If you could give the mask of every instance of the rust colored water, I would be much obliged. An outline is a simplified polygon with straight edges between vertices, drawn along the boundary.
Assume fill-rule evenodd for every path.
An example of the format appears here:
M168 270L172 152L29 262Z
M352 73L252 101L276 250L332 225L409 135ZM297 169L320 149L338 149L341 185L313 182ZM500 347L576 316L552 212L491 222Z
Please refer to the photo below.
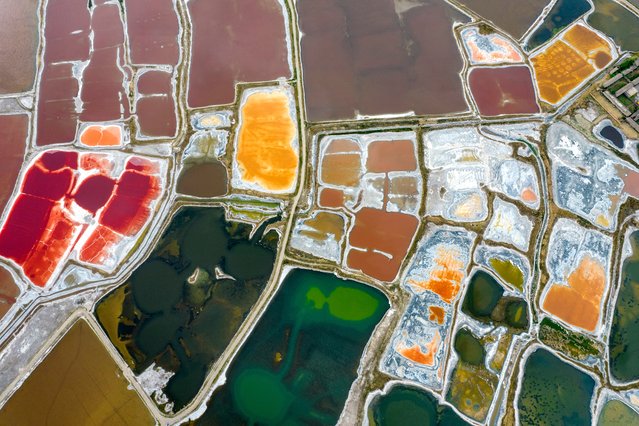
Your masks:
M407 140L392 140L390 141L375 141L370 143L368 147L368 155L366 167L368 172L377 173L385 173L399 171L412 171L416 169L417 165L414 151L415 147L413 141Z
M323 188L320 193L319 202L320 207L334 208L338 208L344 206L344 194L342 190L335 189L331 188Z
M322 181L327 184L346 186L356 186L359 182L362 175L361 164L361 155L354 153L340 154L327 155L322 158L321 177Z
M135 64L157 64L176 65L179 58L178 38L179 34L179 22L172 0L129 0L124 2L127 20L127 31L129 42L131 62Z
M192 24L192 54L189 74L188 103L191 108L232 103L235 98L235 83L240 82L267 81L292 75L289 67L284 12L278 0L192 0L187 3Z
M168 72L157 70L151 70L146 72L145 72L138 77L137 84L137 89L140 95L170 94L172 91L172 74Z
M363 208L355 214L355 224L349 235L349 241L352 247L347 256L347 264L349 268L359 270L368 275L383 281L392 281L395 277L408 250L419 223L418 219L414 216L396 212L389 212L368 208Z
M436 306L429 306L429 320L437 323L441 325L444 323L445 315L445 311L442 307Z
M29 118L26 114L19 114L15 115L0 115L0 151L2 155L0 162L2 173L0 173L0 216L3 211L16 183L22 164L27 141Z
M36 55L39 38L38 0L5 0L0 3L0 59L0 94L16 93L29 91L33 87L36 69Z
M256 184L268 191L288 191L294 187L296 178L299 159L294 143L296 136L296 124L293 119L288 92L284 89L275 89L267 91L253 92L247 96L240 111L240 124L235 155L243 182Z
M516 38L520 38L539 16L544 8L551 0L533 0L523 1L501 0L462 0L459 2L470 8L476 13L493 22Z
M211 197L223 195L227 193L227 171L224 165L215 159L209 162L192 164L187 164L179 177L176 191L182 194L200 197Z
M468 107L464 99L462 82L459 76L463 63L452 30L453 22L466 22L467 18L445 2L433 2L421 3L401 13L396 12L394 2L385 0L299 0L297 4L300 28L302 32L301 49L307 112L310 122L351 118L357 114L370 115L413 112L419 115L448 113L466 111Z
M567 285L552 284L543 302L543 309L567 323L593 333L600 319L600 307L605 288L606 279L604 269L599 261L586 256L581 261L575 270L568 276Z
M459 291L464 274L464 265L462 261L458 259L459 254L455 251L451 250L439 249L435 261L437 265L431 272L429 279L425 281L421 281L409 280L409 284L419 291L429 290L438 295L445 302L450 304L456 297Z
M474 68L469 75L469 81L471 92L481 114L487 116L494 116L504 114L529 114L539 112L530 70L525 66L512 66L508 67Z

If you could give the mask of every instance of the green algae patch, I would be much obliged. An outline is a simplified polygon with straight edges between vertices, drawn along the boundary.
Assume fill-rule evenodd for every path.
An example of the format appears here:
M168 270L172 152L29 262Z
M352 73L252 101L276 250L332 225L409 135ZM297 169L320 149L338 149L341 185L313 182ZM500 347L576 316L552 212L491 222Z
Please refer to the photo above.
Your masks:
M379 395L372 400L368 410L369 423L376 426L432 425L460 426L468 424L448 405L440 404L432 394L426 391L405 385L397 385L392 387L387 394Z
M547 350L538 348L527 359L524 367L524 372L517 404L519 411L519 418L521 425L539 425L543 424L554 425L567 424L582 425L591 424L591 412L590 407L596 381L590 376L570 364L563 361Z
M616 426L620 425L629 426L639 426L639 414L627 405L620 401L614 399L606 402L600 413L597 424L597 426Z
M524 288L524 275L520 268L518 267L512 262L508 260L496 258L491 258L489 262L491 266L499 276L502 279L508 284L512 285L513 287L522 292Z
M306 294L308 300L312 302L315 309L321 309L328 303L328 309L330 314L339 319L347 321L360 321L370 317L375 313L379 305L379 301L367 293L361 290L343 287L339 287L332 291L327 299L320 289L316 287L311 287Z
M273 300L229 368L226 383L214 392L202 417L194 424L336 424L343 408L350 388L355 378L362 353L374 329L389 307L389 302L380 291L363 284L339 278L332 274L306 270L294 269L287 275Z
M286 388L282 383L277 376L265 370L259 369L249 369L240 374L234 384L233 389L233 393L234 399L239 409L247 415L251 422L257 423L274 424L281 423L285 417L294 397Z

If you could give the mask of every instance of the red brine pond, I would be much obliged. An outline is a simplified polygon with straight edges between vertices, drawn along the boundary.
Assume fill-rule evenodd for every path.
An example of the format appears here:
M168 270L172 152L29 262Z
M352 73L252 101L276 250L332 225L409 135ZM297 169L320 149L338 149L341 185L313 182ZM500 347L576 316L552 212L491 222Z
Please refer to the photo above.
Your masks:
M468 77L470 87L473 97L481 115L488 116L493 116L505 114L528 114L540 112L537 102L530 70L525 66L510 66L508 67L478 67L471 70Z
M20 192L14 200L0 232L0 256L12 260L21 267L26 277L35 285L45 287L60 269L73 250L77 251L79 260L98 266L106 266L111 258L123 255L121 248L117 251L115 246L127 238L136 236L150 218L152 206L161 193L162 181L159 162L135 156L83 153L53 150L42 153L27 167L20 185ZM114 174L115 164L125 164L125 170L118 175Z

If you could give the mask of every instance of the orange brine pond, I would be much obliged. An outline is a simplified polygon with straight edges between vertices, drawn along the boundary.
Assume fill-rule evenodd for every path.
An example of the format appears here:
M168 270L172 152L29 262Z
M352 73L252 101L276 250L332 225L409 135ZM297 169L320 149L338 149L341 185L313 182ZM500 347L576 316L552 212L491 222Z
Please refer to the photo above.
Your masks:
M601 301L604 293L606 280L604 267L599 261L588 256L584 256L577 267L568 277L568 285L552 284L543 302L543 309L567 323L590 332L594 332L599 321L601 308Z
M560 39L556 40L545 49L531 58L536 77L537 86L540 98L551 104L556 104L564 100L571 92L612 61L613 53L609 43L595 32L584 25L577 24L564 33Z
M234 175L239 172L239 179L234 179L239 187L264 190L268 192L291 192L294 188L296 179L299 160L296 130L295 112L293 108L293 101L291 92L284 88L252 90L246 93L241 106L240 115L240 122L235 152L235 166Z
M432 340L423 345L424 349L419 345L417 344L410 346L400 343L397 348L397 352L408 359L419 364L430 366L435 366L435 356L438 351L441 341L441 336L438 330Z
M445 302L450 304L456 297L460 289L460 285L465 273L465 264L458 258L460 254L451 250L439 249L435 261L437 265L432 271L428 280L424 281L410 280L407 282L418 291L423 291L428 290L438 295Z
M80 137L81 143L87 146L119 146L122 142L122 131L120 126L114 125L109 125L105 126L101 125L90 125L84 129Z
M429 306L429 320L437 323L441 325L443 325L445 317L445 311L442 307L436 306Z

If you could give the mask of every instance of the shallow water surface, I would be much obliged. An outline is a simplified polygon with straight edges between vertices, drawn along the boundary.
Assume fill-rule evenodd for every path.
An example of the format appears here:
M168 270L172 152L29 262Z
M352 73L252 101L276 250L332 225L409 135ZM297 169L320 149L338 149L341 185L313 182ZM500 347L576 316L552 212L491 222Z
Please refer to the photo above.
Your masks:
M335 424L343 408L350 387L357 374L357 370L362 352L373 330L390 305L382 293L363 284L338 278L330 274L298 269L289 272L280 289L228 371L226 384L213 393L205 414L195 423L204 425L221 424Z

